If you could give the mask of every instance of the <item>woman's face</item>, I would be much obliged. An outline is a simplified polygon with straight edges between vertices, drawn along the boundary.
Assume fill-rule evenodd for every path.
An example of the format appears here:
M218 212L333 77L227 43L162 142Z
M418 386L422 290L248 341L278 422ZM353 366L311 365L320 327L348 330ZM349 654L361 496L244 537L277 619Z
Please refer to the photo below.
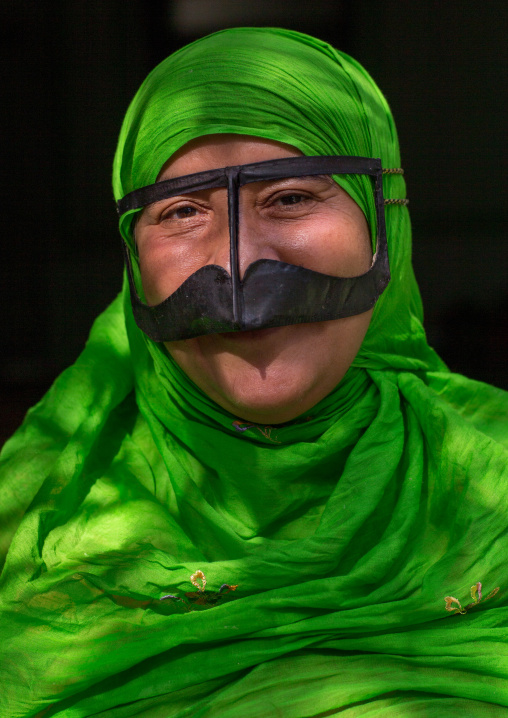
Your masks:
M306 412L334 389L344 376L360 347L370 322L372 311L347 318L252 331L216 334L165 343L168 352L189 377L214 401L237 417L254 423L275 424L286 422ZM329 177L312 177L253 183L242 187L240 195L239 262L241 278L252 262L264 258L277 260L335 276L358 276L367 271L372 263L370 232L363 212L344 190ZM167 199L145 208L136 225L135 235L139 256L142 284L148 304L157 304L174 292L189 276L204 265L217 264L230 271L227 190L220 188ZM159 175L160 180L221 167L302 155L296 148L279 142L243 135L208 135L188 143L167 161Z

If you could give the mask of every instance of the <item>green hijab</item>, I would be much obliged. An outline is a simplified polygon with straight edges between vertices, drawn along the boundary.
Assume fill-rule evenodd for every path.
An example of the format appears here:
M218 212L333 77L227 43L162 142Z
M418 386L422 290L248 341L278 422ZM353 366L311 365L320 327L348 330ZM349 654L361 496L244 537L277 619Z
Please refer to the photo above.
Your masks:
M340 385L307 415L280 427L248 426L216 405L194 385L161 348L142 335L133 321L127 287L96 321L83 354L58 380L3 449L0 471L1 554L5 559L0 586L1 715L12 717L229 718L348 716L505 716L508 705L508 584L507 487L508 401L504 392L449 372L426 342L419 294L412 271L409 215L405 207L387 206L386 213L392 280L376 306L371 325L355 362ZM249 134L289 143L307 154L347 154L380 157L385 168L401 166L394 123L383 96L367 73L351 58L308 36L277 29L243 28L219 32L183 48L155 68L135 96L124 120L114 165L115 198L155 180L164 161L191 139L214 132ZM365 180L346 176L339 180L362 208L373 227L372 198ZM403 177L385 176L385 197L404 197ZM138 270L131 234L131 216L119 223Z

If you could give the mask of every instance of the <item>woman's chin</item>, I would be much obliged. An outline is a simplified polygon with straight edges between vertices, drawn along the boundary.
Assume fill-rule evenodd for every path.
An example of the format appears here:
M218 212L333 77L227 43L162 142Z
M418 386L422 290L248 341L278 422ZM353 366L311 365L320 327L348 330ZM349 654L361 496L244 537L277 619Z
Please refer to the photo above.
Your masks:
M331 388L321 386L311 372L307 372L297 363L280 359L264 365L260 360L258 366L248 362L239 360L229 367L230 371L221 366L219 371L213 373L213 378L209 376L204 382L201 376L194 379L203 391L222 407L239 418L253 422L273 425L287 422L302 414L317 403Z
M251 331L209 335L187 340L166 343L167 349L176 362L196 385L220 406L240 419L272 425L290 421L307 412L333 390L344 376L359 348L368 326L371 312L351 318Z
M184 346L166 345L173 358L196 385L220 406L238 418L257 423L274 424L289 421L305 411L309 402L305 400L312 386L311 374L294 355L274 345L274 337L267 334L263 342L262 332L278 332L270 329L258 333L245 332L256 337L220 337L211 350L211 342L201 342L201 349L205 345L208 351L196 351L197 340L191 340Z
M239 391L235 388L221 387L214 399L218 404L239 418L256 423L273 425L287 422L297 417L309 408L309 401L305 401L305 393L302 397L302 388L295 387L294 389L277 386L272 387L264 382L261 390L256 391L252 389L252 382L248 390ZM310 406L317 402L311 401Z

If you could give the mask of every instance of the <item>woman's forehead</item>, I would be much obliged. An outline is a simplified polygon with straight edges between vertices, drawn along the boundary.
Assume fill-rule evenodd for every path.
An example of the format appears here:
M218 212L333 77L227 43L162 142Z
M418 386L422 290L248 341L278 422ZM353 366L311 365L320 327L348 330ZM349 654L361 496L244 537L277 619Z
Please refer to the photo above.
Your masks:
M168 179L206 170L217 169L228 166L247 164L268 160L299 156L303 154L299 149L291 145L266 138L249 135L227 133L223 134L216 133L199 137L188 142L173 154L163 165L157 177L157 181Z

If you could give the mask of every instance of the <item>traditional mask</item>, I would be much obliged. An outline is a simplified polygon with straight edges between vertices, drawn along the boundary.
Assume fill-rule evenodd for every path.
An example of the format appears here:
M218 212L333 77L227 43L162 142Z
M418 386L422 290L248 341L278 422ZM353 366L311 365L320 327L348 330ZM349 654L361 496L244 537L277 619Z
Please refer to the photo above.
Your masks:
M207 189L227 187L230 243L230 274L220 265L205 265L188 277L178 289L155 307L142 302L136 291L128 246L123 242L134 318L140 329L156 342L170 341L217 333L254 330L301 323L325 321L360 314L372 308L390 280L382 186L382 168L380 159L345 156L305 156L286 158L222 168L183 176L158 182L131 192L117 202L119 215L164 199ZM281 178L341 174L366 174L372 178L376 211L377 231L374 257L370 269L358 277L336 277L272 259L260 259L249 265L242 280L239 275L238 253L239 239L239 193L242 186L254 182L277 180Z

